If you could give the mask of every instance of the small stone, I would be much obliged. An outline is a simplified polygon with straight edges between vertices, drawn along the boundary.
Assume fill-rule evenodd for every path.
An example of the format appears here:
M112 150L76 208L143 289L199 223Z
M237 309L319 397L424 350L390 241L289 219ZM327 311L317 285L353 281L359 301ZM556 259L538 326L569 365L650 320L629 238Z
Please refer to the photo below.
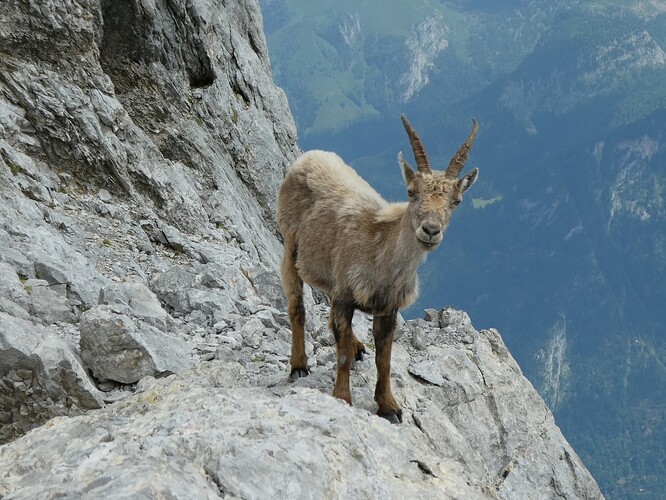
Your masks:
M262 309L253 314L255 317L261 320L264 325L269 328L273 328L277 330L280 326L271 312L265 309Z
M103 399L105 403L110 404L127 398L132 395L132 391L118 390L114 390L104 394Z
M425 309L424 314L424 320L437 326L439 326L440 320L440 314L439 310L433 309Z
M328 348L324 349L319 349L317 352L317 364L322 365L327 365L332 364L336 362L336 354L335 350Z
M217 350L215 356L216 359L227 362L236 362L239 360L236 351L235 351L228 347L221 346Z
M123 383L134 383L148 375L154 375L166 371L176 373L190 366L192 362L189 358L190 346L180 339L168 336L151 326L136 322L126 315L113 312L109 306L97 306L81 315L80 324L81 336L80 341L81 357L99 380L111 380Z
M45 322L50 323L60 322L72 320L74 316L70 303L66 296L57 293L46 283L47 286L32 286L30 295L31 311Z
M99 389L105 392L109 392L116 388L117 383L110 381L99 382L98 387Z
M98 191L98 196L100 200L106 203L107 203L113 200L109 192L105 189L100 189L99 193Z
M99 304L106 304L112 307L119 307L129 308L131 314L156 327L165 330L166 328L168 314L162 307L156 295L147 287L141 283L127 282L103 288L100 292Z
M475 337L469 334L464 334L461 340L463 344L472 344L476 341Z
M245 323L242 327L240 331L241 336L248 337L264 329L264 325L262 321L258 318L253 317Z
M218 335L218 339L221 344L226 344L233 349L234 349L238 346L238 342L233 338L229 336L224 335L220 335L219 337Z
M218 333L219 333L227 329L229 326L227 322L223 320L216 322L213 326L214 331Z
M412 329L412 344L415 348L419 350L423 350L427 349L428 344L427 339L427 333L422 329L417 327Z

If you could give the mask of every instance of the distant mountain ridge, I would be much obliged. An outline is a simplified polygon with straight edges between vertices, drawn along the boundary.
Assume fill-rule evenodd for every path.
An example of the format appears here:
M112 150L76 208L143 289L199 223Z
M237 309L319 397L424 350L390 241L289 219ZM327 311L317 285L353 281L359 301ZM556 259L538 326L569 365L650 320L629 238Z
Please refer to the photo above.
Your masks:
M433 163L444 166L469 130L470 117L476 116L482 126L468 164L481 167L480 179L468 195L439 252L429 257L422 275L422 295L412 314L427 306L450 304L470 310L486 326L500 322L521 365L551 406L610 498L657 498L666 488L666 393L666 350L663 299L666 295L666 212L663 187L666 181L666 7L655 1L475 1L410 2L408 6L332 3L307 5L293 0L265 0L265 20L270 27L272 10L283 12L282 24L267 35L277 82L286 90L299 128L303 148L335 149L390 199L405 199L395 159L398 150L410 151L397 117L405 111L424 139ZM325 35L340 30L351 11L356 21L355 46ZM288 55L284 45L293 35L313 41L302 54L295 43ZM325 57L309 51L318 45Z

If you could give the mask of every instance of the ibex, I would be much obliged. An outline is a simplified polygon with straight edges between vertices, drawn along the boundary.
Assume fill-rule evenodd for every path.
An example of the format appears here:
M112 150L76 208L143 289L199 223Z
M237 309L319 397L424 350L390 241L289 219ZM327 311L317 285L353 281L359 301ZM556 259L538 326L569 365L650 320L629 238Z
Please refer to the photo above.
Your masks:
M388 203L335 153L311 150L298 158L288 172L279 192L277 221L284 238L284 253L281 270L292 330L291 363L291 379L309 375L304 338L305 311L303 300L303 281L329 295L331 304L329 326L334 335L337 348L337 371L333 396L352 404L349 378L352 361L362 359L366 348L352 332L352 318L356 309L373 315L373 336L375 341L377 377L375 396L379 415L394 423L402 422L402 411L392 394L390 382L390 363L397 311L412 305L418 294L417 269L426 254L439 246L453 213L462 200L462 195L477 180L478 168L458 179L479 128L475 119L470 135L452 159L446 171L433 171L421 140L406 117L401 115L402 121L412 146L418 173L406 162L401 151L398 156L409 199L407 203Z

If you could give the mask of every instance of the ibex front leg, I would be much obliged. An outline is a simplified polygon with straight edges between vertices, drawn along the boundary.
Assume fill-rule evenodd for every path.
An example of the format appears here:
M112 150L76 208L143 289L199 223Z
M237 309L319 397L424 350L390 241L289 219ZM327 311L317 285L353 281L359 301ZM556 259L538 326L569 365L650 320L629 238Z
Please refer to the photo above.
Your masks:
M378 415L394 423L402 423L402 411L392 394L390 382L390 371L392 344L396 326L396 319L397 313L394 312L384 316L375 315L373 318L373 336L375 341L376 353L377 381L375 393L375 400L379 406Z
M352 321L354 310L352 305L339 301L333 300L330 313L329 321L329 325L335 337L337 349L337 367L336 380L333 395L338 398L344 400L351 405L352 403L349 378L351 365L356 355L357 346L355 337L352 330Z

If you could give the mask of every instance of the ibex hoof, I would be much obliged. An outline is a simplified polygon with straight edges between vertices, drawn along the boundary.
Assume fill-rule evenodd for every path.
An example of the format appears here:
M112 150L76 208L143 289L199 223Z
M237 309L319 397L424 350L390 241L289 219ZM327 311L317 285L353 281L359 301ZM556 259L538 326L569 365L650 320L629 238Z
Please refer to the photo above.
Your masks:
M393 424L403 423L402 414L402 409L397 410L390 410L386 412L378 412L378 416L384 418Z
M290 377L289 376L291 382L298 380L299 378L303 378L309 375L309 371L305 368L295 368L291 370Z

